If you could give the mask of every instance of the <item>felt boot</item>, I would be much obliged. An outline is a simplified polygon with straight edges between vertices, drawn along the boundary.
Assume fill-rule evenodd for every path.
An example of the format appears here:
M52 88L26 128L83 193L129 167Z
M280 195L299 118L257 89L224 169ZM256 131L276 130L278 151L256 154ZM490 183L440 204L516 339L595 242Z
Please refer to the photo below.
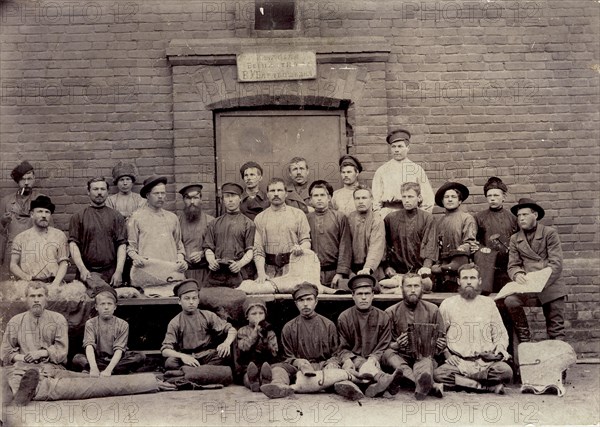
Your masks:
M264 393L268 397L273 399L286 397L291 395L295 392L290 385L289 376L286 370L277 366L271 367L268 363L264 363L261 368L261 379L266 379L270 377L270 381L266 383L263 380L259 390Z
M396 376L401 375L401 371L397 370L392 374L388 374L381 372L379 372L373 376L376 382L368 386L365 392L365 395L372 398L376 396L385 392L392 383L396 377Z
M323 369L325 370L316 371L314 376L310 377L299 371L296 375L296 382L292 387L296 393L312 393L327 389L341 381L360 382L360 380L350 373L342 369Z
M465 389L475 390L480 391L484 388L481 383L477 381L461 375L456 374L458 375L455 375L455 383L456 385Z
M430 373L424 372L417 377L416 381L415 398L418 400L424 400L429 393L433 385L433 380Z
M260 374L258 368L254 362L250 362L247 368L246 374L244 376L244 385L248 388L253 392L257 392L260 391Z
M185 375L185 379L201 386L212 384L219 384L226 386L233 382L233 376L231 368L227 366L207 365L202 365L198 367L184 366L181 368Z
M34 369L28 369L24 374L22 378L20 383L19 388L15 394L13 402L16 406L25 406L32 400L36 393L36 391L40 378L38 370Z
M513 324L513 327L519 341L519 343L527 342L531 342L531 335L530 330L528 325L528 321L523 308L521 307L506 307Z
M261 366L260 372L259 375L259 381L260 385L269 384L272 382L272 369L268 362L264 362Z
M307 360L303 359L297 359L296 367L302 372L305 376L312 377L316 376L316 373L311 364Z
M365 397L361 390L358 387L358 386L351 381L347 380L343 380L334 384L334 389L337 394L344 397L349 400L356 401L364 398Z

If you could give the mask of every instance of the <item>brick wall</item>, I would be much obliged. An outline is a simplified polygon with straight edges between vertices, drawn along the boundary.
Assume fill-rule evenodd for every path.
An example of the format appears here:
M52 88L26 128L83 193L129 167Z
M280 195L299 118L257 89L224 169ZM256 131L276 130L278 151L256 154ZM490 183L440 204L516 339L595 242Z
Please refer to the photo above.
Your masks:
M253 30L253 2L155 1L31 2L27 0L4 0L0 2L0 148L1 156L0 191L3 195L15 187L8 175L15 163L26 158L36 165L39 184L57 203L56 224L65 229L70 215L86 204L85 181L92 175L107 175L118 160L133 160L143 178L154 172L168 175L172 192L195 174L206 182L214 182L214 169L209 167L214 149L210 110L174 102L176 73L166 57L171 40L249 39L268 46L270 36L295 38L303 37L340 39L365 36L383 37L389 53L386 63L365 64L366 89L361 100L350 98L349 121L356 146L352 149L365 164L364 178L368 183L377 167L389 157L383 139L389 127L408 126L414 134L410 157L424 166L434 186L454 178L468 185L473 195L466 204L472 213L486 206L481 187L489 175L501 176L510 186L509 204L526 195L536 198L548 211L544 223L558 228L566 257L564 276L571 287L567 307L569 338L581 355L599 355L598 267L598 157L599 21L596 1L501 2L477 1L297 1L297 30L268 33ZM202 120L207 124L200 135L194 131ZM182 138L191 141L188 147L175 143ZM215 209L211 196L204 208ZM190 122L188 130L175 125ZM336 99L348 99L348 95L335 95ZM315 101L305 98L307 108ZM532 321L541 314L533 310ZM321 65L320 76L327 74Z

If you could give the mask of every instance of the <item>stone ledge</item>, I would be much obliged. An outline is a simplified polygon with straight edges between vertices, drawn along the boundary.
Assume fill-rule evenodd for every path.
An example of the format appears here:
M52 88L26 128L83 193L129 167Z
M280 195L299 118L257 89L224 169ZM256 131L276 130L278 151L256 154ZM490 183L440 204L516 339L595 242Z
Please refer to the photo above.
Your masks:
M386 62L392 49L384 37L349 37L344 39L334 38L262 38L258 39L254 38L232 40L224 39L207 40L201 39L175 39L170 42L166 50L166 55L171 65L236 65L236 54L250 51L271 52L297 50L314 50L317 55L317 63L376 62Z

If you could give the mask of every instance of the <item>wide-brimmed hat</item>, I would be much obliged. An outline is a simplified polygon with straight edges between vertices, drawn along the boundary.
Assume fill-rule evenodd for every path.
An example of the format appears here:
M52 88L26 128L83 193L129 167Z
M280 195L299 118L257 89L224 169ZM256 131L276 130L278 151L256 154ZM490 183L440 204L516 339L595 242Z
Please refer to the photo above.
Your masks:
M53 214L55 210L55 205L54 205L49 197L44 195L39 195L37 198L30 203L30 211L34 210L36 208L43 208L47 209Z
M518 200L518 204L514 206L510 209L513 214L517 217L518 210L522 208L530 208L534 210L539 214L537 220L541 220L544 217L545 213L544 209L539 205L532 199L528 198L522 198Z
M459 191L461 193L462 197L461 201L466 200L470 194L468 188L464 185L457 182L446 182L438 189L435 195L435 202L437 206L443 207L443 198L446 191L451 189Z
M163 176L153 175L145 180L144 181L143 186L140 191L140 193L141 197L146 198L147 195L156 185L161 184L167 184L167 177Z
M11 171L11 176L14 181L18 183L26 173L27 173L34 170L33 166L27 161L23 161L18 165Z
M133 164L120 162L113 167L112 171L113 183L116 185L121 177L127 176L131 178L134 183L137 179L137 172L136 168Z

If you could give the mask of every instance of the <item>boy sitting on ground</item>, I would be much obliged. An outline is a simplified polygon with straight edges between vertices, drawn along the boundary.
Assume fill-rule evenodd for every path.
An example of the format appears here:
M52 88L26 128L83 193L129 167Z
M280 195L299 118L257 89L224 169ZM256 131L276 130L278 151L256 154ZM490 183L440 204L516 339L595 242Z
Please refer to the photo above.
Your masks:
M243 384L253 392L260 392L259 367L264 363L274 363L278 361L279 348L276 335L271 326L266 320L267 311L265 302L259 298L248 298L244 304L244 311L249 324L240 328L237 334L237 345L239 354L237 362L240 375L243 373Z
M144 354L127 350L129 327L128 323L114 315L117 304L117 292L111 287L106 285L99 288L95 296L95 305L98 315L86 321L83 344L85 354L76 354L73 359L73 364L77 370L88 370L92 377L102 376L107 377L113 373L118 374L126 374L135 371L143 365L145 358Z

